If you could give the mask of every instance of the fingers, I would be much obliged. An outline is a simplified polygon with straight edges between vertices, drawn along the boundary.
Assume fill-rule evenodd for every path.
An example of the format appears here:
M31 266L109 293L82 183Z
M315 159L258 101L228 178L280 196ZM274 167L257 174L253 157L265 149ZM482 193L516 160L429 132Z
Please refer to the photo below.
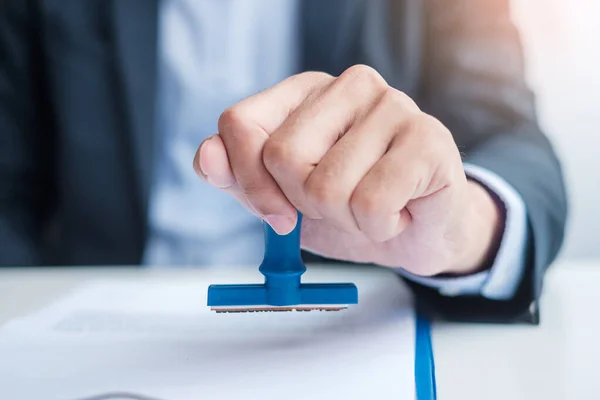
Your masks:
M388 87L385 81L372 68L364 66L356 66L347 70L338 78L298 106L273 134L265 145L263 156L264 165L288 197L307 217L315 219L322 218L318 204L308 197L305 188L306 180L323 158L348 130L368 113ZM327 191L317 187L318 200L323 195L329 197Z
M319 72L308 72L292 76L272 87L247 98L234 105L224 112L222 117L226 117L230 111L243 118L244 122L250 125L256 125L268 136L278 128L299 105L303 102L312 94L322 89L333 82L334 78L327 74Z
M297 218L296 209L284 194L275 180L267 170L262 159L263 149L271 134L306 97L329 80L329 75L317 73L296 75L265 91L244 100L225 111L219 119L219 134L225 146L232 172L246 200L258 215L270 223L274 230L281 234L288 234L295 226Z
M231 169L225 147L219 135L213 135L204 140L196 152L193 163L194 169L198 176L207 183L219 188L235 198L239 202L251 212L260 217L246 199L235 178Z
M225 189L234 185L236 181L230 166L227 154L223 141L219 135L212 135L203 141L199 147L194 159L194 170L209 183L214 186L221 189Z
M250 123L248 118L243 118L236 109L231 109L222 115L219 121L219 131L225 145L230 164L236 181L240 188L244 197L260 217L269 222L274 222L273 229L280 234L288 234L296 225L296 211L264 166L261 155L265 142L269 139L267 135L258 124Z
M433 137L432 132L444 131L423 114L409 97L391 87L372 69L360 66L349 69L336 79L324 74L306 73L287 79L274 87L242 101L226 110L219 119L219 134L205 141L198 149L194 165L199 175L207 182L230 193L250 210L270 224L280 234L290 233L297 223L296 208L310 219L320 219L341 232L355 234L376 242L384 242L403 232L420 209L414 200L444 189L449 180L446 170L448 149L456 148L443 138Z
M395 104L387 98L391 95L386 94L373 106L370 113L361 121L355 124L327 153L306 179L304 189L309 201L317 207L321 215L341 230L355 234L359 229L350 206L350 199L357 185L386 152L393 138L401 127L399 122L408 120Z
M367 237L376 242L384 242L400 234L411 222L411 215L405 207L417 190L419 182L419 174L407 167L409 163L403 164L402 160L405 152L395 149L386 154L369 172L357 186L350 200L350 208L360 231Z
M449 153L444 143L446 139L443 135L439 135L431 125L430 118L422 118L411 119L410 125L404 128L403 132L396 136L388 151L371 169L358 184L350 200L350 206L360 231L375 242L384 242L401 234L415 218L421 218L424 225L445 219L442 214L452 209L451 198L446 201L437 195L435 207L419 207L431 195L449 188L457 173L450 168ZM437 215L426 215L433 211Z

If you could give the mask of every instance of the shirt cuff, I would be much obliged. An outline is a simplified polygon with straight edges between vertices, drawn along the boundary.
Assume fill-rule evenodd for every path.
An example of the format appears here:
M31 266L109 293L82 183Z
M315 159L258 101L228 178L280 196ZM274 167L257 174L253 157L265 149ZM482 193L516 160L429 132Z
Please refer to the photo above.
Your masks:
M480 295L491 300L507 300L513 297L521 281L525 269L527 228L527 218L525 204L518 192L502 178L496 174L484 168L470 164L465 164L464 168L467 175L470 179L475 180L495 195L501 202L500 206L504 208L506 218L504 231L499 248L491 268L485 271L462 277L425 277L413 274L403 269L397 269L399 274L410 280L428 287L436 288L443 296Z

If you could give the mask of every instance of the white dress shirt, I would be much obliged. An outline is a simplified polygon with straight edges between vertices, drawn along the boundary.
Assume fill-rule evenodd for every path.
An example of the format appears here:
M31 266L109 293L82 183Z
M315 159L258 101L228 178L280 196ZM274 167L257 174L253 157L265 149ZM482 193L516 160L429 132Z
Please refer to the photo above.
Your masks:
M158 60L159 70L158 135L161 139L157 151L158 166L149 209L149 237L144 258L146 265L166 265L189 266L240 264L258 265L262 259L264 249L261 222L229 196L200 182L190 165L198 145L204 138L217 132L218 117L225 108L298 72L298 0L203 0L163 0L160 4ZM506 212L506 226L499 251L491 269L473 275L457 278L426 278L409 274L399 266L398 272L407 278L435 288L445 295L478 294L495 299L506 299L513 295L523 273L526 224L526 209L518 193L497 175L474 165L465 165L466 174L480 182L499 197Z

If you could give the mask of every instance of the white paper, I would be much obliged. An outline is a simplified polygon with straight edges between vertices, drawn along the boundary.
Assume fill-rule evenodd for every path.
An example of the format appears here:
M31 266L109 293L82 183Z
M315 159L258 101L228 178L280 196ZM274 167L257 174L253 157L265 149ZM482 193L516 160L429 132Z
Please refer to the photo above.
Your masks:
M113 392L138 394L164 400L207 399L414 399L414 356L415 330L414 313L408 292L393 272L376 269L366 272L349 268L346 272L307 274L307 281L352 281L359 287L359 304L339 312L301 312L217 314L206 308L206 292L209 284L231 282L226 275L211 275L205 280L181 280L100 281L86 284L43 310L9 323L0 330L0 399L39 400L76 400Z

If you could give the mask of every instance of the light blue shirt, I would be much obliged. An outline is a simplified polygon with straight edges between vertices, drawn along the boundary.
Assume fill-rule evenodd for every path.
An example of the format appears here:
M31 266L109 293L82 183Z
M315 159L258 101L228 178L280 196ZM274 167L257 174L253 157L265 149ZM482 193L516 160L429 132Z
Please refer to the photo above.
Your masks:
M195 174L191 165L196 149L203 139L217 132L217 122L220 115L227 107L298 72L298 0L163 0L160 7L158 55L159 75L158 127L157 166L149 210L149 237L144 258L146 265L199 267L205 265L259 265L263 252L262 222L248 212L231 197L201 182ZM450 279L426 278L411 275L399 268L397 272L408 278L439 289L444 295L477 294L496 299L512 297L523 272L526 220L526 209L517 192L499 177L477 166L465 165L466 172L484 184L501 198L507 211L506 228L499 252L492 269L470 276Z

